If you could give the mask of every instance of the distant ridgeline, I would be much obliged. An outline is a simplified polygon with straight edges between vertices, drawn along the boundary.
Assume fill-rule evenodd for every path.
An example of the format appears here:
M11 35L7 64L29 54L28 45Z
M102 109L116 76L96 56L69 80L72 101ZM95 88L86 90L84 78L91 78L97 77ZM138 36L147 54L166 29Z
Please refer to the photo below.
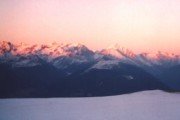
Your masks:
M4 41L0 43L0 98L34 97L77 97L100 96L116 95L145 90L153 90L157 89L175 91L180 91L180 55L171 54L163 52L159 52L135 54L131 51L123 48L117 45L98 51L93 51L81 44L59 44L55 43L48 45L38 45L16 44Z

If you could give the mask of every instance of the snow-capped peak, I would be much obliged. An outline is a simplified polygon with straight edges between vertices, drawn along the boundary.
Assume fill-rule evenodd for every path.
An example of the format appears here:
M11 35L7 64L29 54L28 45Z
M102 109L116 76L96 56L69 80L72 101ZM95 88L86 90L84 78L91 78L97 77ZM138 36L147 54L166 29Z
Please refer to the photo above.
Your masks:
M13 45L9 42L5 41L1 41L3 42L0 42L0 54L3 55L1 54L6 54L7 52L11 52L12 48L13 50Z
M56 57L63 56L72 56L76 55L83 54L83 52L88 52L88 53L92 52L85 46L81 44L61 44L53 43L49 45L35 45L37 44L32 45L24 44L25 43L15 44L15 45L9 42L4 41L0 43L0 51L1 55L5 53L5 52L9 52L13 54L14 55L23 55L25 56L39 53L47 55Z
M90 50L85 46L81 44L60 44L56 43L40 45L36 44L32 45L25 44L23 43L17 44L13 44L9 42L4 41L0 43L0 62L3 61L7 62L11 61L12 64L16 66L30 66L39 64L39 61L42 61L50 63L55 66L59 68L63 66L66 66L70 64L82 63L90 61L93 57L94 52Z
M111 55L121 59L131 58L135 57L135 54L131 51L125 48L120 46L121 45L116 44L114 45L113 45L107 48L108 49L104 49L100 52L103 54L107 55Z
M124 49L124 47L123 47L116 43L117 44L112 45L106 48L109 49L118 49L116 50L120 49Z
M72 64L78 64L91 62L93 63L97 63L93 68L112 68L108 66L114 66L114 63L122 62L135 65L146 67L150 67L155 65L168 66L172 66L178 64L180 64L180 55L171 54L164 52L159 52L161 51L156 52L148 53L135 54L131 51L117 44L111 46L98 52L94 52L86 47L86 46L78 43L74 44L62 44L56 43L40 45L35 44L33 45L23 44L25 43L16 44L10 43L12 42L1 41L0 44L0 62L3 61L10 61L15 64L22 65L20 64L27 65L31 64L35 65L40 61L44 61L52 64L59 67L66 66Z

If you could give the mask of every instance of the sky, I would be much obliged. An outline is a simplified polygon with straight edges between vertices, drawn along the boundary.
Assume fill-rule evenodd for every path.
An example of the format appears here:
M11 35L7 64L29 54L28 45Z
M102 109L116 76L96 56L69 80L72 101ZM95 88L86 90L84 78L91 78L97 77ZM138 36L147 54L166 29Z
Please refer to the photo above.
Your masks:
M4 40L16 43L24 42L30 44L38 43L39 44L43 44L55 42L60 43L81 43L92 49L97 50L107 47L114 44L118 44L135 52L145 52L161 50L162 51L171 52L180 54L180 0L0 0L0 41Z

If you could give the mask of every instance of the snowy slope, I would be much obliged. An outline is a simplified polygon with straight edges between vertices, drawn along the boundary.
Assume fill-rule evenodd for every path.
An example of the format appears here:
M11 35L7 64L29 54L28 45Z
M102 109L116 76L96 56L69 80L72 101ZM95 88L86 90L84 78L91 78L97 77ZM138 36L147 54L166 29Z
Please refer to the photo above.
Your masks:
M161 91L156 90L154 91L148 91L130 94L117 96L105 97L83 98L60 98L38 99L0 99L0 119L3 120L180 120L180 113L179 115L180 108L180 93L168 93Z
M113 69L113 67L118 66L119 62L118 60L100 60L102 61L97 62L97 64L93 65L90 69L89 67L89 71L91 69Z

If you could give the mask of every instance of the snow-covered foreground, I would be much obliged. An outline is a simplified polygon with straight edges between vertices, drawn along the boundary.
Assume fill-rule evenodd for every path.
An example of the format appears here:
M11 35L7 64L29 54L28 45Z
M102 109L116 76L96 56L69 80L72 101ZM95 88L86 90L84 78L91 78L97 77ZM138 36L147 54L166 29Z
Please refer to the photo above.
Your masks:
M158 90L153 91L148 91L135 93L131 94L116 96L105 97L83 98L59 98L37 99L0 99L0 120L180 120L180 94L176 93L168 93Z

